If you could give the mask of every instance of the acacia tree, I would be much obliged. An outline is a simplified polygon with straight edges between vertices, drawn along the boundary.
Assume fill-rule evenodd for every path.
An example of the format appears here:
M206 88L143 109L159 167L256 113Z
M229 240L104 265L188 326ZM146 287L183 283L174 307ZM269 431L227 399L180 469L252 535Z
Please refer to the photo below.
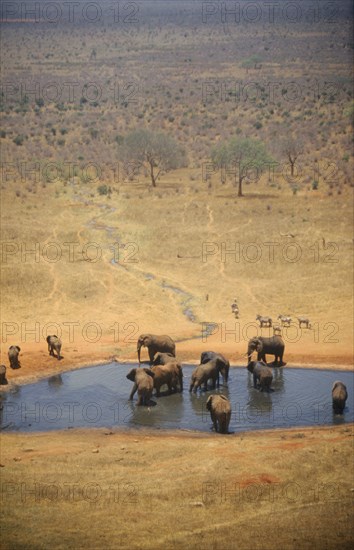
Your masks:
M185 152L181 146L170 136L165 134L144 129L139 130L135 130L128 134L124 140L125 158L142 164L148 167L151 180L152 186L156 188L156 183L162 172L167 172L171 170L186 166L186 157Z
M289 137L284 140L282 147L282 151L286 156L289 162L290 166L291 176L294 177L294 170L295 164L298 158L303 152L303 143L298 139Z
M235 176L234 181L236 186L238 183L238 197L243 196L242 185L250 170L257 170L257 174L262 173L266 167L274 162L270 155L268 154L264 145L262 142L249 138L233 137L228 141L213 149L211 157L214 164L219 167L234 171Z

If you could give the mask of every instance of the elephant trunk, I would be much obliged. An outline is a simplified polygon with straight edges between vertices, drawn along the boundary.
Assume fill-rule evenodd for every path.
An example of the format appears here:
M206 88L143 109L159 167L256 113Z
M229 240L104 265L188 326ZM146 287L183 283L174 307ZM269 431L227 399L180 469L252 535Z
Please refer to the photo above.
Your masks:
M140 360L141 345L142 344L138 344L137 348L138 358L139 366L141 361Z

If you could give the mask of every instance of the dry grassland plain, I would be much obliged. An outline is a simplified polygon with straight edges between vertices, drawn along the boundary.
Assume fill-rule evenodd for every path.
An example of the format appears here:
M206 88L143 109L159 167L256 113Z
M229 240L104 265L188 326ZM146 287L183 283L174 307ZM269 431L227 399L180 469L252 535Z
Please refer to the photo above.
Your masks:
M114 8L105 2L83 6L70 20L67 3L59 3L63 19L53 24L55 13L44 10L25 18L17 2L2 11L1 65L3 85L1 98L1 364L7 365L8 386L1 387L2 395L39 378L94 364L136 361L136 341L139 333L167 333L175 340L180 361L197 364L202 351L212 349L225 354L233 365L244 365L248 339L255 334L272 335L272 329L257 329L256 315L290 315L294 321L284 332L286 369L297 366L353 370L353 161L352 30L350 2L318 7L318 3L307 0L285 10L282 1L273 21L265 2L254 3L262 13L258 21L244 2L118 2ZM352 424L256 432L229 435L152 431L71 430L37 434L1 433L2 548L8 549L68 548L151 549L319 549L351 548L354 542L352 509L353 487ZM230 168L227 175L212 163L212 149L235 137L259 140L277 165L257 173L250 169L244 177L242 198ZM127 136L139 128L171 137L185 152L184 162L169 171L166 163L153 188L148 165L129 157ZM59 332L63 342L61 362L48 355L45 336ZM20 345L21 369L10 370L7 355L9 345ZM239 23L222 15L223 4L241 9ZM310 317L312 329L299 329L296 316ZM241 314L235 320L230 305L236 297ZM290 157L295 157L295 174L291 175Z

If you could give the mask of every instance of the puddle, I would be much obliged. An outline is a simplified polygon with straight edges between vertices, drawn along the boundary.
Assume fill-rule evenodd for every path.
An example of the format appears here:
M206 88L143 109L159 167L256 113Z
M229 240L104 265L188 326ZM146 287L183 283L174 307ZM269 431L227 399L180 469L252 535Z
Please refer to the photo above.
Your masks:
M185 429L209 432L211 428L210 416L205 407L206 400L213 391L192 394L188 392L190 379L194 366L184 366L184 392L171 395L163 395L159 398L153 397L156 405L149 408L136 406L136 395L133 403L127 400L133 384L126 378L126 374L134 365L112 363L99 366L85 368L54 376L29 385L15 387L12 392L1 394L0 426L2 430L31 432L80 427L101 427L126 429L143 427L157 429ZM231 368L228 386L220 386L220 391L230 399L232 407L230 427L231 432L301 426L340 424L354 421L353 392L354 388L353 373L348 372L313 369L274 369L273 392L268 394L259 392L252 387L252 378L245 367ZM339 379L346 384L349 396L343 416L332 413L331 388L334 381Z

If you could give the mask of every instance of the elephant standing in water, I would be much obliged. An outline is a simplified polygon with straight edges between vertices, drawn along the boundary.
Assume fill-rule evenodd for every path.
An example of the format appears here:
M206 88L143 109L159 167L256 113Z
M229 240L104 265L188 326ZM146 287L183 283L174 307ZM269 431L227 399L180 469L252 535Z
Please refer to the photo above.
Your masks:
M61 358L60 352L61 350L62 343L60 339L55 335L48 335L46 339L48 345L48 349L49 355L53 356L54 358L54 351L55 351L57 355L57 359L60 360Z
M230 402L225 396L221 394L222 395L210 395L206 403L206 409L210 412L212 421L213 421L214 429L220 433L228 433L228 429L231 417L231 407Z
M342 414L344 409L348 394L347 393L347 389L344 383L340 381L335 381L332 388L332 399L333 409L336 414Z
M167 335L140 334L137 344L138 361L140 365L140 357L141 347L147 347L148 349L150 364L153 364L154 357L157 352L162 352L169 353L175 357L176 353L175 344L171 337Z
M129 400L132 400L136 389L138 392L138 398L137 405L142 405L149 406L153 390L153 380L155 375L150 368L133 368L126 376L126 378L134 382L134 386L130 395Z
M154 387L156 390L156 396L159 397L160 395L160 390L163 385L167 384L169 394L177 390L180 385L180 376L182 376L181 370L177 367L177 363L173 362L163 365L154 365L151 369L154 374Z
M266 354L271 354L275 356L275 359L272 365L277 367L281 367L287 365L283 361L283 356L285 348L284 340L280 336L276 335L272 337L254 337L249 340L247 353L249 363L251 360L252 352L257 351L257 360L267 363L266 358Z
M160 353L155 354L153 361L153 365L152 369L153 371L155 366L163 365L167 366L168 365L170 369L173 369L178 382L177 387L179 384L179 391L182 392L183 390L183 375L182 366L171 353L162 353L158 352ZM178 390L174 382L172 386L172 389ZM156 385L154 382L154 388Z
M255 388L259 387L260 391L265 391L269 392L273 390L271 390L271 386L273 379L273 375L272 371L264 362L260 361L250 361L247 367L248 371L253 374L254 389Z
M0 385L7 385L8 383L6 376L6 366L4 365L0 365Z
M222 373L224 380L226 376L226 368L224 363L218 357L214 357L214 358L205 363L199 365L192 373L190 387L189 391L196 393L197 389L203 384L204 386L204 391L207 391L207 383L210 378L212 381L212 390L219 386L219 374Z
M200 362L202 364L204 364L215 358L219 359L219 363L220 367L223 365L221 372L222 372L223 378L225 383L229 382L228 381L228 378L230 365L229 361L221 354L216 352L210 351L204 351L206 352L202 352Z
M19 353L21 350L19 346L16 346L12 345L11 347L10 345L8 352L8 356L10 364L11 369L16 369L21 368L21 365L19 359L18 360Z

